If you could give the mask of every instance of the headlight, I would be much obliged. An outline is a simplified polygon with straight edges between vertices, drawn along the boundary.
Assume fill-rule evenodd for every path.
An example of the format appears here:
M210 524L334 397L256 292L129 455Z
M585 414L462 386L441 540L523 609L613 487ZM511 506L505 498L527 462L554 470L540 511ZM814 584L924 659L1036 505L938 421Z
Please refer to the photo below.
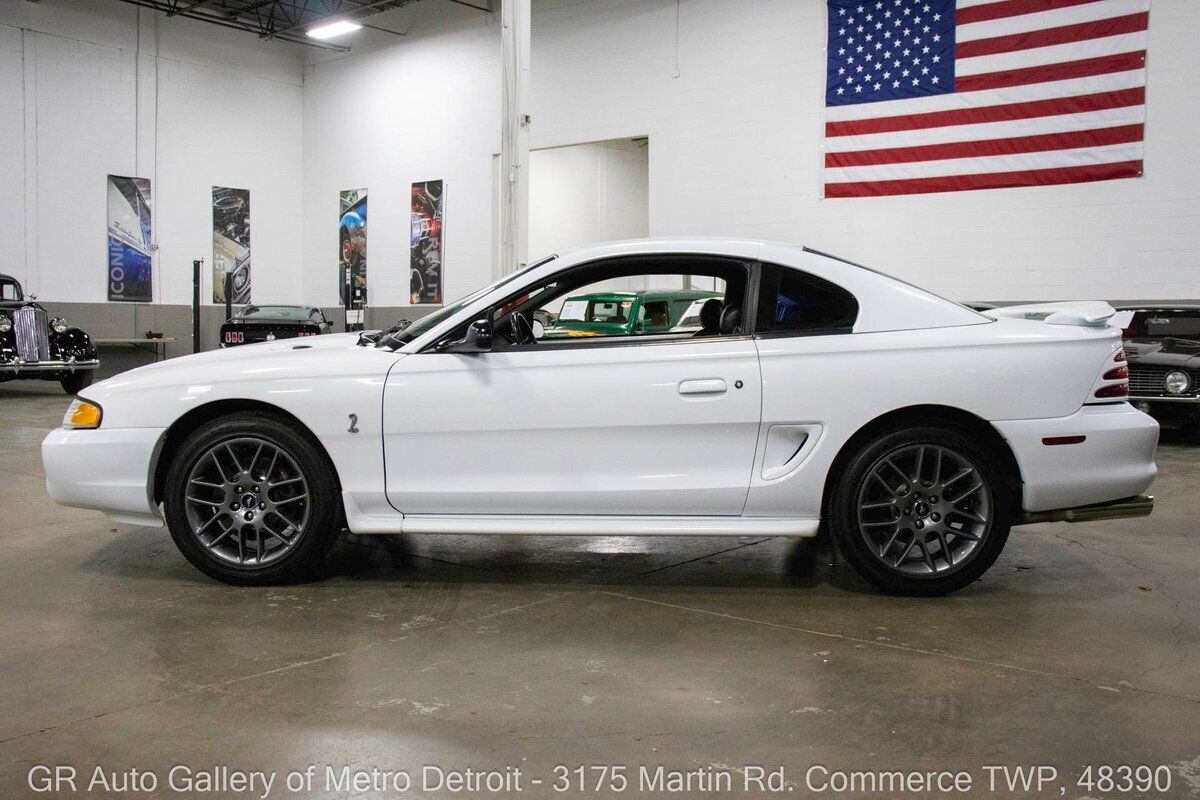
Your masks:
M12 329L12 320L6 315L0 313L0 333L9 333Z
M1167 373L1164 378L1164 387L1169 394L1176 395L1180 395L1184 393L1189 389L1191 381L1187 372L1176 370Z
M100 426L102 415L102 409L96 404L81 398L75 398L69 407L63 419L63 427L74 429L94 429Z
M68 328L66 320L62 318L55 318L50 322L51 327L55 332L60 334L65 332Z

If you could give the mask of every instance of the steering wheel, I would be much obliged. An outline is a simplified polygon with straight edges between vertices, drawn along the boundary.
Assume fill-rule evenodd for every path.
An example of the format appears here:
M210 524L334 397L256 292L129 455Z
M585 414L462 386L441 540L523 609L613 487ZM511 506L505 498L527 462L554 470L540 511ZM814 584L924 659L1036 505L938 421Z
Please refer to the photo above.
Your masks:
M509 325L511 337L514 343L518 345L532 345L537 343L537 338L534 334L533 326L528 317L523 312L513 312L509 317Z

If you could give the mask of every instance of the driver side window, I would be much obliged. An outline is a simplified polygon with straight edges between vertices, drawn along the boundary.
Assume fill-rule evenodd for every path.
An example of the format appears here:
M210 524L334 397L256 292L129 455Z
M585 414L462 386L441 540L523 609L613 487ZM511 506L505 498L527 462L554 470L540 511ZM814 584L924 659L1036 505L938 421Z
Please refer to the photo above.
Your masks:
M492 319L499 346L583 346L619 343L623 344L739 334L748 273L747 265L731 259L702 256L659 256L608 259L557 274L552 282L529 287L494 310Z

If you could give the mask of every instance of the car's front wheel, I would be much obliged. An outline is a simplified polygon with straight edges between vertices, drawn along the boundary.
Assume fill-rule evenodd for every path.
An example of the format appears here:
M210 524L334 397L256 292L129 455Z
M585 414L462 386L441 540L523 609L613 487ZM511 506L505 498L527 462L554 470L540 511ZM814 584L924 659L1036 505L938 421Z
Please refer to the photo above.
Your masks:
M201 571L225 583L260 586L305 578L322 560L340 533L341 515L334 469L323 451L307 432L299 431L280 416L259 412L246 412L219 418L197 428L181 445L169 467L164 484L164 508L171 535L185 558Z
M887 593L929 597L952 592L978 579L992 565L1003 548L1009 532L1011 494L1005 468L991 447L965 430L953 427L916 426L873 437L857 449L833 485L828 509L830 534L847 562L864 578Z

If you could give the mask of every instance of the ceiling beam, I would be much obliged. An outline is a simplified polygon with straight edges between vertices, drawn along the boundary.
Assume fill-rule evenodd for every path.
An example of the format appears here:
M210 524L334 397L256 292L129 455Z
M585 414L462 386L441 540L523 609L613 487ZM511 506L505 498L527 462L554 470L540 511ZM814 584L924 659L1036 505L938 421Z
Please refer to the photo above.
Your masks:
M167 12L167 16L174 16L181 13L187 12L208 4L213 2L216 0L195 0L186 6L181 8L177 7L172 10Z
M494 13L491 0L481 0L479 1L487 4L485 5L481 5L465 0L449 0L451 2L471 8L488 13Z
M301 21L290 27L262 34L260 38L269 39L285 34L294 32L302 28L308 29L317 26L326 21L338 19L356 19L359 15L368 16L378 11L380 7L394 3L397 0L369 0L369 1L346 9L342 11L307 21Z
M263 36L261 27L248 24L243 21L208 13L201 9L197 11L178 10L175 16L198 20L230 29L257 34L262 38L272 38ZM282 41L339 52L347 52L350 48L344 45L339 45L314 39L303 35L290 34L278 36ZM126 3L166 13L173 7L165 0L120 0Z

